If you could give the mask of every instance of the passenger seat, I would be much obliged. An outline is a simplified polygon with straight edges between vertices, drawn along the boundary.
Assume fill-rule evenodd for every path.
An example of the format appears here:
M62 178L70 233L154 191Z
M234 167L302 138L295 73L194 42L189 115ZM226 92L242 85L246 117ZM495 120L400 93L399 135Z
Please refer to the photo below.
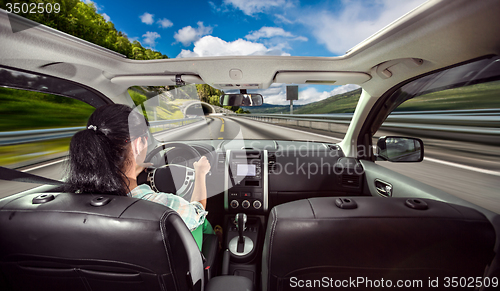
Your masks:
M420 290L425 289L439 290L443 288L445 277L482 277L494 256L495 232L492 225L482 213L470 208L427 199L361 197L345 198L328 197L306 199L279 205L272 209L268 223L264 245L262 267L262 290L296 290L300 287L350 287L355 290L384 289L375 285L383 283L394 285L398 283L409 284L417 284L421 281L422 286L410 286ZM429 284L434 284L436 277L440 287L430 288Z

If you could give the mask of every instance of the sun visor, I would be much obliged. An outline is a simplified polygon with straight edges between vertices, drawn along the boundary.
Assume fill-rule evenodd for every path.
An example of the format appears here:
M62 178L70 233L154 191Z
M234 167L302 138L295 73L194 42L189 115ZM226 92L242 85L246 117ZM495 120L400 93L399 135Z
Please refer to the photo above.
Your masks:
M366 73L356 72L306 72L295 71L291 72L278 72L275 77L274 83L301 84L309 84L332 85L361 84L371 79L370 75Z
M123 85L128 87L133 86L159 86L176 85L176 75L151 75L149 76L117 76L112 78L111 82L115 84ZM181 80L186 83L191 84L203 84L205 83L199 76L195 75L181 75Z

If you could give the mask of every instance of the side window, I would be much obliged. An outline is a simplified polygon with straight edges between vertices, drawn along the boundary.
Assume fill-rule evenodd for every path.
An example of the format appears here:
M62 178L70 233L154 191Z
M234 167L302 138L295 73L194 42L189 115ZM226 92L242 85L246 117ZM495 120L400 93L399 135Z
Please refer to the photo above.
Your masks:
M84 128L88 118L94 111L94 107L76 99L55 95L25 90L0 87L0 136L0 166L31 172L40 175L54 179L62 179L64 172L61 162L56 168L42 169L43 164L64 160L68 150L71 137L75 132ZM0 182L7 186L1 193L1 198L36 186L38 185L32 184L4 181ZM11 187L12 183L20 187Z
M389 100L394 100L394 109L374 136L374 145L382 135L388 140L394 140L393 136L419 138L424 141L424 159L423 163L403 164L378 161L377 163L397 172L435 187L446 192L500 214L500 202L498 198L498 177L500 173L500 57L489 57L458 66L423 77L406 84L393 94ZM405 145L404 150L410 150Z

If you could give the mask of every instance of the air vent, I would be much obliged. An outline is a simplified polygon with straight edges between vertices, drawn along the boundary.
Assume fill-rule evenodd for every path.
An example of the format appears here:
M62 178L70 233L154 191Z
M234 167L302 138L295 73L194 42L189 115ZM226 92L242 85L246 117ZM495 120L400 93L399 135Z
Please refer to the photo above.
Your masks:
M226 154L224 153L219 153L217 157L217 168L219 171L223 171L224 169L225 162L226 156Z
M274 172L274 171L276 168L276 155L274 154L269 154L268 159L268 165L269 171L270 173Z
M360 184L360 176L356 175L353 175L343 174L341 178L341 185L347 187L352 187L359 188Z

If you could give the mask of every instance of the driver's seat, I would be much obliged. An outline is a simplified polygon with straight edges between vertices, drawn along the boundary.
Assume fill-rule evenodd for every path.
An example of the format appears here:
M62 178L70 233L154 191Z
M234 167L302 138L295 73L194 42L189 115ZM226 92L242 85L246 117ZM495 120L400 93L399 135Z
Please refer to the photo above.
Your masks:
M29 194L0 200L0 290L121 290L204 290L204 278L202 257L194 239L179 215L173 210L157 203L123 196L55 193L51 194Z

